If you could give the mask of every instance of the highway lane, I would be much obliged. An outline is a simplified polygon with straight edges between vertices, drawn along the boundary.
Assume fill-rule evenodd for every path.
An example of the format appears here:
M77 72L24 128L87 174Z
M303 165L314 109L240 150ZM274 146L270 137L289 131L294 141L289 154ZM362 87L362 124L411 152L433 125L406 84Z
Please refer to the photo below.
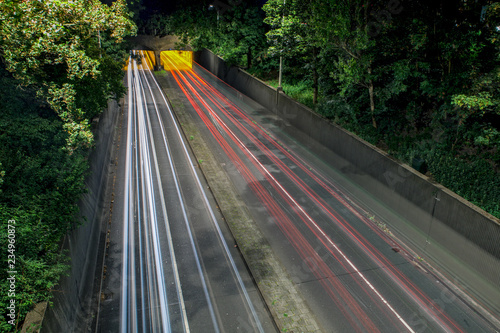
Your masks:
M220 162L226 166L227 171L265 233L274 250L288 269L294 281L302 291L326 331L339 332L491 332L498 330L488 320L477 313L471 305L464 302L454 290L455 286L446 285L423 267L405 248L372 222L369 213L359 207L337 180L338 173L329 169L321 158L313 155L296 139L301 133L284 135L272 122L279 120L260 106L218 80L197 66L192 71L183 66L182 70L171 71L170 84L185 96L185 102ZM183 60L164 56L163 61L173 68Z
M276 328L259 293L254 284L228 230L219 212L213 209L216 205L191 155L168 104L149 70L151 65L146 57L141 57L141 61L130 58L127 73L127 110L122 138L121 169L119 178L123 179L116 190L115 201L120 202L113 210L118 210L112 222L112 235L105 261L107 276L103 281L102 294L95 331L100 332L247 332L275 332Z

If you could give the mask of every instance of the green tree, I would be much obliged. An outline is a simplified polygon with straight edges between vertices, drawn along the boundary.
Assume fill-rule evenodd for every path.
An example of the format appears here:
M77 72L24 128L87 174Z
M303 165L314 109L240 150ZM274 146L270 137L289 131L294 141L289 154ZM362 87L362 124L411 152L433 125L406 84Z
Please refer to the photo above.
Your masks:
M375 112L376 107L375 98L375 89L373 68L375 41L370 35L375 33L370 30L369 8L373 6L370 1L362 0L341 0L327 2L315 1L313 6L315 14L314 25L321 43L324 47L324 52L335 55L330 67L330 76L338 83L340 90L340 95L345 96L354 86L362 86L368 93L370 115L373 127L377 127Z
M59 242L68 229L75 225L74 221L78 218L76 202L85 189L84 180L88 168L85 156L81 148L69 155L64 149L68 135L63 129L63 122L47 104L37 99L35 91L28 87L23 87L0 64L0 83L2 90L0 97L0 161L3 173L3 184L0 195L0 247L7 249L7 225L9 220L16 220L16 265L18 269L16 289L16 325L20 328L26 314L36 303L50 299L53 286L57 283L68 259L59 253L60 246ZM5 255L0 261L0 318L5 319L6 307L9 302L7 276L7 259ZM11 325L1 326L6 320L0 320L0 331L8 331L16 328Z
M465 191L463 182L454 181L455 175L473 165L479 168L468 181L477 188L486 189L489 185L478 175L486 174L498 177L500 157L499 99L500 59L500 4L492 1L450 1L415 2L367 0L269 0L264 7L267 15L265 22L271 25L267 37L270 44L269 53L286 56L291 72L299 73L305 82L308 78L304 73L307 64L315 63L323 96L317 110L371 142L387 149L398 157L408 162L417 154L429 158L429 168L438 181L486 207L496 207L492 213L498 214L498 202L486 203L488 197L498 198L498 191L491 195L480 194L481 200L474 199L474 186ZM437 161L456 161L456 168ZM318 58L308 57L316 49Z
M215 27L214 36L217 36L214 42L215 49L212 50L220 55L227 61L234 64L240 65L244 64L248 68L252 68L252 61L255 57L259 57L261 52L266 46L266 41L264 36L265 30L263 22L263 14L259 8L240 3L239 5L230 7L229 9L225 10L223 14L218 13L218 21ZM246 62L241 61L246 58Z
M306 0L290 0L286 1L278 0L269 0L263 7L266 14L264 21L270 28L266 35L269 46L268 52L272 56L280 56L288 61L292 63L297 62L296 67L303 67L304 71L300 71L300 75L308 78L312 76L313 98L313 104L316 104L318 97L318 51L321 46L314 24L316 19L314 8L314 1Z
M452 111L457 119L457 134L466 123L469 118L477 119L481 119L488 114L500 115L500 77L500 2L489 4L486 9L483 16L484 28L472 31L473 36L472 40L462 46L466 54L466 60L471 69L468 73L468 80L470 83L466 91L455 94L451 97ZM474 138L474 144L489 146L495 144L500 145L500 132L490 123L484 125ZM493 56L494 61L490 61L484 62L484 54L487 53ZM460 136L456 136L455 145L458 141Z
M2 184L0 195L0 247L7 249L7 224L9 220L17 220L16 229L16 311L15 326L6 324L6 307L9 302L7 274L7 256L0 259L0 319L0 331L19 330L27 313L38 302L51 299L52 290L67 267L65 255L60 253L60 240L70 227L74 227L79 219L77 201L85 190L84 181L88 169L86 148L92 143L89 121L103 110L109 97L117 97L125 91L122 83L124 62L127 53L120 44L123 38L135 30L124 1L119 0L108 6L94 0L84 1L55 0L39 1L29 0L23 1L0 0L0 85L2 89L0 96L0 180Z
M211 6L187 8L181 9L171 14L170 20L174 34L180 37L181 41L179 47L190 47L195 50L206 48L211 50L223 58L229 63L242 66L251 67L255 59L262 61L266 44L264 35L265 29L263 22L263 13L257 6L244 2L231 1L221 5L216 3Z
M130 19L124 0L117 0L110 7L97 0L79 1L50 0L46 1L28 0L23 2L0 0L0 55L9 70L23 85L34 87L38 96L50 105L64 122L64 128L70 134L68 138L68 149L72 151L79 146L91 145L92 137L89 126L89 119L98 114L105 105L101 103L116 92L121 79L118 70L123 59L117 59L117 55L107 48L103 48L103 43L111 42L120 43L124 37L135 32L135 26ZM89 97L94 95L96 103L88 103Z
M216 38L215 35L215 28L217 24L216 18L208 11L208 7L199 7L179 9L171 15L172 21L173 33L179 37L181 41L178 47L182 48L190 46L194 50L199 50L203 48L212 49Z
M160 37L164 37L172 32L172 18L171 16L159 13L155 13L145 22L144 27L144 32L151 35Z

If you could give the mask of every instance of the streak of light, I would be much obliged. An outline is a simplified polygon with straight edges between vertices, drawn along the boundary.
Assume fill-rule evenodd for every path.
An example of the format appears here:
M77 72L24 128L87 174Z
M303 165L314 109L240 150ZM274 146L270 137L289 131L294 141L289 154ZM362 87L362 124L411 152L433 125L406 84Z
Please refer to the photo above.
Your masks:
M155 332L170 332L171 328L165 282L163 275L163 262L160 246L153 178L151 159L156 160L156 156L151 157L151 150L150 133L151 123L145 110L146 102L145 90L141 80L136 60L130 57L127 73L127 81L129 90L128 105L125 175L123 243L122 278L121 292L120 327L120 332L138 332L141 324L141 331L153 330ZM141 301L141 317L139 321L137 302L138 295ZM137 256L140 267L136 267ZM139 272L139 283L135 273Z
M270 135L255 124L251 119L216 90L209 87L212 93L229 104L230 108L237 113L240 118L236 118L227 112L226 108L207 94L206 95L232 122L258 148L284 173L310 198L338 225L342 228L349 237L363 248L365 253L380 267L391 272L386 272L400 287L404 291L432 318L434 318L436 323L445 330L461 330L456 323L447 316L440 307L435 306L435 302L421 291L376 248L345 220L299 177L279 158L274 154L252 133L242 125L241 118L256 131L282 153L295 162L293 164L312 176L315 181L324 188L360 219L365 220L355 210L315 176L311 169L298 161L287 149L279 144ZM326 241L322 243L327 247L332 246L337 248L333 242L314 221L288 193L286 200L300 211L312 225ZM196 79L202 80L196 73L187 71L186 75L191 76L193 82L198 85L199 89L203 90L205 86L200 85ZM275 179L269 174L283 193L287 193ZM435 316L428 305L431 304L440 316ZM365 281L375 293L379 293L369 282ZM247 149L244 143L239 143L242 148ZM337 256L330 250L331 255ZM341 253L342 258L346 257ZM348 263L352 268L352 263ZM266 168L265 172L269 173Z
M279 159L272 154L254 135L241 125L241 118L247 122L251 127L264 137L289 158L342 204L348 208L353 214L362 220L366 220L349 204L343 198L311 171L310 167L302 163L266 133L219 93L193 71L173 72L175 79L190 101L193 106L221 146L231 158L239 169L241 174L249 181L253 181L249 175L249 171L243 170L242 163L221 136L214 131L214 122L219 132L223 132L219 128L224 127L226 131L253 162L278 191L282 196L284 200L296 208L302 216L301 218L335 258L339 258L355 271L358 276L381 301L409 331L414 331L352 262L347 257L319 226L249 150L217 115L214 111L189 82L188 77L202 92L205 86L218 98L227 102L232 110L238 112L240 119L233 118L226 112L226 108L206 93L207 98L223 113L260 149L303 191L314 200L319 207L330 216L332 220L342 227L348 235L364 248L364 252L373 260L390 272L391 278L397 282L400 287L426 311L430 317L434 318L429 307L424 302L433 305L432 301L414 285L396 268L372 245L367 241L328 205L325 201L314 192ZM438 325L447 331L461 329L437 307L437 310L447 323L438 316ZM264 189L253 189L261 200L267 200L262 196ZM198 105L205 107L213 120L208 119ZM269 209L281 216L275 209Z
M131 223L131 219L133 215L130 197L131 188L130 184L131 168L132 124L133 105L132 94L129 92L128 101L128 108L126 150L125 183L124 216L123 245L124 252L123 253L122 279L121 302L121 315L120 328L122 333L128 333L128 314L127 312L129 304L128 291L129 256L130 254L128 241L129 239L129 228ZM127 73L128 87L132 87L132 71L130 66L127 67ZM131 60L129 57L129 64Z
M237 120L227 112L225 107L216 100L206 95L227 117L231 119L234 125L246 135L252 142L257 147L270 158L273 163L284 173L310 198L338 225L344 229L347 235L363 248L365 253L376 263L385 270L390 270L389 274L393 274L389 277L398 284L420 307L426 311L431 318L435 318L428 304L435 305L433 301L412 284L401 271L394 267L387 258L346 221L298 176L280 159L275 155L258 139ZM262 164L262 170L269 174L269 178L272 179L280 191L287 195L283 199L302 213L306 218L302 220L309 225L311 230L315 235L324 239L323 244L334 257L338 258L336 254L332 252L331 246L337 252L338 248L334 243L319 226L303 209L296 201L279 183ZM259 132L260 135L270 141L284 154L288 157L293 158L287 149L278 144L264 131L257 126L240 110L235 107L230 105L233 110L247 123ZM443 322L438 315L436 323L444 329L449 330L454 329L460 331L460 329L455 322L448 318L444 312L439 307L433 306L436 310L448 323ZM379 293L357 268L347 258L342 252L340 255L358 274L361 278L377 295L385 305L385 300ZM399 320L403 320L390 304L386 304ZM312 172L296 160L295 164L305 171ZM219 92L212 88L213 93L222 99L223 97ZM248 149L247 146L240 142L241 149ZM191 78L199 77L195 73ZM353 211L352 206L345 206ZM187 71L186 76L194 73L188 72ZM198 88L203 89L202 85L198 85ZM252 158L257 159L253 154ZM402 280L406 281L405 285ZM197 84L195 80L192 81Z
M216 318L214 309L211 300L206 280L202 270L201 260L199 256L199 251L196 246L196 243L193 236L187 215L186 207L180 190L180 186L177 177L175 175L174 179L174 183L177 195L180 202L180 206L182 213L184 222L186 226L187 231L191 246L195 257L195 261L202 285L204 295L208 305L212 323L216 332L221 332ZM170 167L173 174L176 175L171 154L168 142L165 139L165 148L167 156L169 160Z
M155 55L153 51L141 51L140 54L142 54L144 57L145 63L148 70L153 70L156 60ZM144 63L143 61L143 65L144 67Z
M178 297L180 305L180 309L182 317L183 325L184 332L189 333L190 331L189 325L187 317L186 308L182 291L180 279L178 270L177 265L177 260L175 254L175 250L173 244L172 236L165 203L164 194L162 190L159 191L160 196L160 200L162 208L162 212L164 217L164 224L166 229L168 241L169 251L170 252L174 275L176 290ZM143 72L142 74L146 83L151 96L153 100L153 103L158 119L160 119L159 111L150 85ZM152 148L154 161L154 165L158 165L156 153L156 149L153 141L151 142ZM158 188L162 188L160 174L158 168L155 168L156 172L156 176ZM149 129L149 133L150 137L154 137L153 136L150 126ZM163 125L161 122L162 134L164 135Z
M137 220L137 228L139 244L139 249L143 249L146 245L143 245L143 239L147 237L147 229L143 227L143 220L141 205L137 205L137 210L136 214ZM143 256L141 254L139 257L140 283L140 290L146 290L147 286L147 274L148 274ZM141 311L141 324L142 332L146 332L147 328L146 327L147 320L146 315L146 311ZM146 297L141 297L141 309L146 309L146 304L147 300ZM141 181L140 177L136 176L135 178L136 182L136 187L137 189L141 188ZM138 130L138 126L133 126L134 130L134 136L135 138L139 137ZM135 161L139 161L139 154L138 149L134 149L135 156ZM139 163L135 163L135 175L139 175ZM133 117L134 124L138 123L137 122L137 114L135 111ZM139 198L138 193L136 193L137 197L134 199L138 202Z
M351 323L352 326L358 331L363 331L357 326L356 319L363 319L362 323L365 327L366 331L373 332L379 331L345 288L338 280L304 237L270 195L268 191L261 185L224 139L220 135L219 131L214 131L214 127L193 99L187 92L184 87L181 86L186 95L201 117L228 155L238 167L242 175L246 178L247 182L278 222L281 229L304 258L315 258L319 268L315 273L318 277L319 282L322 283L338 306L338 308ZM249 156L250 161L257 167L256 161ZM333 278L327 280L322 277L328 276ZM334 284L333 288L326 283ZM350 312L347 312L346 305ZM337 296L336 292L341 294Z
M171 50L173 51L161 51L161 57L167 60L163 62L165 70L191 70L193 61L192 56L192 51Z
M150 151L149 147L151 146L150 137L147 132L148 125L151 126L147 118L147 113L144 109L145 101L145 95L144 88L140 79L136 81L141 90L138 96L138 104L139 110L138 114L140 139L141 143L141 160L143 163L143 180L144 187L142 192L146 197L145 201L148 215L149 229L152 235L150 235L152 242L151 246L152 252L148 257L153 260L148 267L152 267L153 273L149 286L154 286L156 293L152 294L150 299L154 298L158 300L160 306L154 312L153 328L155 332L161 331L166 332L170 332L170 320L168 312L168 304L164 278L162 273L163 269L159 239L158 227L154 193L153 191L154 187L152 178L152 169ZM139 70L134 65L134 70L138 78L139 78Z
M217 220L209 202L207 196L196 171L193 166L194 164L185 144L184 140L181 140L183 150L186 157L189 161L189 165L192 173L193 174L201 194L202 194L205 205L209 211L212 223L216 229L219 238L224 248L226 256L237 279L241 291L243 292L246 303L251 312L255 323L259 332L264 332L263 328L255 309L251 301L248 293L232 256L229 250L227 243L217 222ZM173 112L163 93L162 94L162 98L164 99L165 103L169 109L169 115L171 118L175 127L178 136L182 137L181 133L176 120L174 119ZM159 90L162 91L153 75L151 75ZM163 125L161 124L162 131L165 142L166 142ZM164 147L168 147L166 143Z

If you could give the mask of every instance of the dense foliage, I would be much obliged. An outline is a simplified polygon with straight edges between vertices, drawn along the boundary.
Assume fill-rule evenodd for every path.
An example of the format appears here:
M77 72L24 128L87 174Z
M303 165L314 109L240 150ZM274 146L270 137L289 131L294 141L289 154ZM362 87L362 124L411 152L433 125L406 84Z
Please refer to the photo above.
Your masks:
M124 37L132 32L134 26L129 19L126 5L123 0L115 1L110 8L97 0L87 1L11 1L1 0L0 5L0 49L7 68L23 85L31 87L37 91L37 96L48 103L64 122L64 128L70 134L68 138L68 148L72 149L80 145L89 146L93 140L89 128L89 119L98 114L106 104L106 100L113 94L120 91L121 66L119 60L123 60L124 55L111 45L121 42Z
M276 81L279 57L284 59L283 90L312 107L319 113L411 165L415 156L426 161L429 176L500 218L500 98L500 3L491 1L449 1L351 0L268 0L263 6L240 1L214 2L211 13L209 8L179 11L169 17L169 30L183 37L194 49L209 48L231 63L243 66L261 78ZM267 45L262 42L262 35L266 35ZM256 13L249 20L248 13Z
M228 2L216 1L211 4L201 5L189 8L179 9L169 16L153 15L145 25L148 32L154 32L153 28L160 22L167 24L160 24L156 31L178 35L182 41L180 47L188 46L196 50L208 48L220 55L229 63L249 68L256 64L265 66L269 59L264 59L266 55L266 46L264 18L264 12L254 3L237 0ZM164 28L168 26L168 33Z
M26 314L36 303L50 299L52 290L68 267L68 257L59 250L62 238L69 229L77 226L80 219L76 203L85 190L84 179L88 172L87 154L93 140L90 123L106 106L107 99L125 93L122 82L124 61L127 51L122 48L121 41L135 29L123 1L116 1L111 7L96 1L44 0L15 1L0 0L0 147L0 246L3 254L0 260L0 332L19 330ZM10 272L15 267L15 294L11 293ZM12 299L16 300L15 317L10 317L8 307ZM15 243L10 240L15 229Z

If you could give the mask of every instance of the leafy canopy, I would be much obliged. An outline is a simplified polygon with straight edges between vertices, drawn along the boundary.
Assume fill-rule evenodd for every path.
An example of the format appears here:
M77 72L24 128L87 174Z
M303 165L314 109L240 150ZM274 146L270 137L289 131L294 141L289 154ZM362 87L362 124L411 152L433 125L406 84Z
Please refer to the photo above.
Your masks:
M120 67L119 61L109 48L103 48L103 44L107 42L121 43L125 36L135 33L136 28L130 17L125 0L117 0L110 7L97 0L82 1L64 0L51 0L41 1L33 0L19 1L0 0L0 55L9 71L24 85L33 87L37 92L38 97L50 105L64 122L64 128L69 134L67 145L71 151L80 146L88 146L93 142L88 121L106 105L101 103L116 92L121 76L114 75ZM89 103L88 96L90 92L100 103ZM92 90L93 85L100 87L99 91Z

